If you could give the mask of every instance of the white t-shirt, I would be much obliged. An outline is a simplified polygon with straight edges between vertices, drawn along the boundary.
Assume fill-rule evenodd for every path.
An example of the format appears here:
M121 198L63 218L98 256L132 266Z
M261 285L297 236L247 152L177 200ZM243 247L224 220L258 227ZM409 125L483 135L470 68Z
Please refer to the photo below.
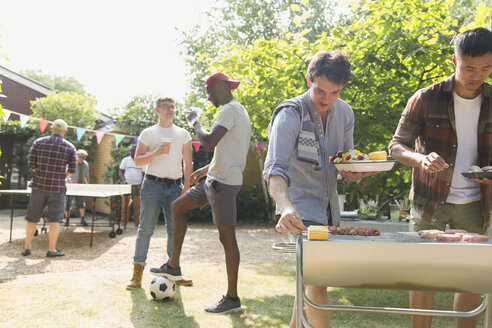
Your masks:
M145 173L163 178L176 179L181 178L183 174L182 165L182 158L183 146L191 141L191 136L186 130L173 124L171 128L164 128L158 125L152 126L143 130L139 137L139 142L140 142L149 147L149 152L151 152L157 148L158 148L161 143L161 138L170 138L171 142L169 154L166 154L155 157L147 166Z
M126 156L122 161L119 168L123 170L125 170L124 175L126 182L133 185L141 183L143 178L142 174L147 166L140 167L135 164L134 159L130 156Z
M222 106L218 113L218 116L214 124L222 126L228 130L216 146L214 152L207 176L210 179L216 180L227 185L242 185L242 176L246 163L246 159L250 144L251 132L251 124L249 116L244 107L235 98L228 103Z
M457 141L457 153L450 191L446 202L457 204L465 204L480 200L480 183L468 180L461 175L462 172L468 172L469 167L476 165L478 158L477 140L478 132L478 123L482 98L481 94L473 99L466 99L461 97L454 92L454 108L456 125Z

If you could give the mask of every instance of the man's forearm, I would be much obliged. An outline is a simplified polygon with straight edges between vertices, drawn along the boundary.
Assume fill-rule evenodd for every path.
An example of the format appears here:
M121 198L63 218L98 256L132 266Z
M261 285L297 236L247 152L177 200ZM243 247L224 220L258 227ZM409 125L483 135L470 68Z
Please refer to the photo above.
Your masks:
M147 153L143 155L135 156L134 161L136 166L143 166L148 164L156 157L156 153L154 152L147 152Z
M210 150L214 148L210 145L210 134L208 131L204 130L199 121L198 121L193 125L195 133L195 134L202 144L202 147L206 150Z
M293 206L289 196L287 183L284 178L278 175L271 175L269 178L269 190L272 197L275 201L281 212L288 208L293 208Z
M403 164L413 167L417 167L422 165L422 161L425 159L425 155L418 153L414 151L410 148L399 143L393 145L390 149L390 156L398 161Z
M188 165L184 164L183 166L184 176L184 184L186 185L190 185L191 181L192 167L192 165Z

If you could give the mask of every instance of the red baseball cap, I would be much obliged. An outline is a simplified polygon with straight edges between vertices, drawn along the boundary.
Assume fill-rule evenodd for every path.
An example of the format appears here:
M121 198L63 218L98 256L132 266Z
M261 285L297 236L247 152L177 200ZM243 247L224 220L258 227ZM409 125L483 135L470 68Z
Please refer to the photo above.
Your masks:
M230 82L231 91L235 89L239 86L240 82L240 81L230 79L225 73L221 72L217 72L212 74L208 77L207 78L205 82L205 87L207 88L211 87L217 83L218 82L222 81L226 81Z

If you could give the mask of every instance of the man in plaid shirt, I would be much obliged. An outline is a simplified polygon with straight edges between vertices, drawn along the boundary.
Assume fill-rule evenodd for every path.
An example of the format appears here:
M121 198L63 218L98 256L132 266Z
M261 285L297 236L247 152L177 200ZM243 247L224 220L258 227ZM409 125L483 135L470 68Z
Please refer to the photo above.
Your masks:
M76 166L76 149L71 143L63 139L67 129L67 125L65 121L58 119L53 122L51 129L53 135L35 140L30 150L28 161L28 166L33 170L34 174L32 180L29 185L32 189L25 218L26 222L26 236L24 249L21 254L25 256L31 255L31 243L39 221L45 207L48 206L47 216L49 223L49 245L46 257L54 257L63 256L66 254L55 248L60 228L60 224L63 220L65 206L66 178L75 172Z
M485 82L492 70L492 32L483 27L461 33L455 40L453 62L456 69L455 74L440 82L418 91L410 98L389 146L390 155L402 163L413 167L412 189L409 196L412 202L410 230L415 231L427 229L435 229L444 230L448 224L450 228L461 229L482 234L488 234L490 222L490 194L492 179L469 180L460 175L473 165L482 167L492 165L492 86ZM479 294L456 293L454 307L456 311L469 311L479 306L481 299ZM433 309L433 292L410 291L410 303L413 308L426 309ZM414 316L412 320L413 327L430 328L432 317ZM457 327L475 327L478 317L469 318L456 318Z

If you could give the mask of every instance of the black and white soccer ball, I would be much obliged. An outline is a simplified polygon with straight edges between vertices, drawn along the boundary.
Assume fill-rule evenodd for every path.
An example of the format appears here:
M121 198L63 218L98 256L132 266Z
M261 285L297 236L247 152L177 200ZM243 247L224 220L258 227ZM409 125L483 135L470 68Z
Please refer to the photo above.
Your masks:
M152 281L149 288L150 294L154 300L166 300L172 298L175 294L176 290L175 289L175 283L167 278L162 276L154 278Z

